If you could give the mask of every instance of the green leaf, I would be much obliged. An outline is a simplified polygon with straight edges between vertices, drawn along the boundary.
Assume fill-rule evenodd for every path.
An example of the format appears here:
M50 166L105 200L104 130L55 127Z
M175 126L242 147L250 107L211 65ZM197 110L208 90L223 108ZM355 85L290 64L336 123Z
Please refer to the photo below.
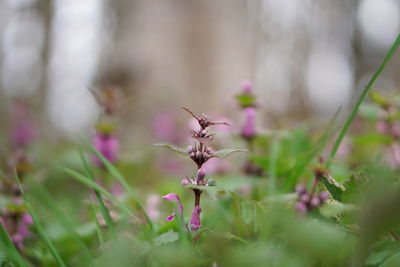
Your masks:
M225 158L232 154L232 153L239 152L248 152L248 150L243 148L229 148L231 149L226 149L218 150L214 152L213 152L212 156L214 157L221 158Z
M341 197L343 192L345 189L343 185L335 180L331 175L327 174L327 175L322 176L322 181L326 188L334 199L338 201L341 201Z
M243 108L248 107L254 106L256 98L254 95L250 94L249 94L243 93L245 94L240 94L236 95L236 98L239 103Z
M329 200L331 201L327 201L320 209L320 212L324 217L331 218L339 216L344 213L350 211L355 211L356 207L355 205L351 204L344 204L340 202L333 200Z
M365 261L366 265L378 266L380 264L387 260L394 255L400 252L400 247L397 241L389 240L382 240L384 241L379 241L374 244L371 252Z
M379 266L382 267L396 267L400 266L400 252L387 259L384 263L383 263Z
M369 94L370 99L377 104L385 108L390 106L390 99L384 95L379 92L375 91L370 91Z
M182 155L187 156L188 156L187 152L183 149L173 144L166 142L162 142L154 144L154 146L162 147L167 148L176 152Z
M178 240L179 238L179 233L175 232L171 230L167 232L162 234L155 238L154 242L156 246L159 246L164 244L173 242Z

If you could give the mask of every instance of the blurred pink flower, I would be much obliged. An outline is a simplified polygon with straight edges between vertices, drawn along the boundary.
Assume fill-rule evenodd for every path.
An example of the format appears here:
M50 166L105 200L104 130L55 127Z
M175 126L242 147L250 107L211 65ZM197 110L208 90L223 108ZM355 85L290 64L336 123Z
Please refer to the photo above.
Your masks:
M158 206L160 203L160 199L158 195L151 195L147 198L146 202L146 206L145 208L147 213L151 220L155 221L158 220L158 219L160 215L160 211L158 210Z
M110 134L105 134L98 132L97 132L93 140L93 145L106 159L112 163L113 163L117 160L119 148L119 141L114 135ZM99 166L104 166L103 165L100 159L94 155L93 155L92 159L94 163L95 164Z
M376 122L376 127L379 133L384 134L388 134L388 130L389 128L387 122L384 120L378 120L377 124Z
M255 121L256 111L254 107L248 107L244 109L245 117L245 121L244 125L242 129L242 136L246 139L250 139L255 136L256 132L255 127Z
M122 196L124 192L124 188L121 183L115 182L112 186L110 190L110 193L116 197L120 197Z
M207 172L209 174L225 174L229 172L231 168L230 164L226 160L219 158L212 158L205 163L204 163L203 167Z
M29 225L33 224L33 221L31 216L29 213L25 212L19 215L18 215L16 224L16 226L14 221L15 219L15 213L5 211L2 218L1 216L0 218L0 222L7 231L9 234L12 240L15 245L20 251L24 249L24 245L23 244L25 240L31 233L29 230ZM12 217L12 222L13 220L12 226L7 223L5 223L9 220L5 217Z
M174 118L172 114L168 113L159 113L153 120L152 125L153 133L160 139L164 141L172 142L176 141L176 123Z
M34 127L30 120L28 113L27 107L21 102L15 102L11 109L11 117L12 121L11 128L11 134L10 138L11 138L13 144L18 147L25 147L31 144L33 140L34 136Z
M351 142L349 138L348 137L344 137L336 153L336 157L339 158L343 158L347 156L351 151ZM332 142L328 144L325 151L326 154L329 154L333 147L334 142Z
M390 166L394 168L396 168L400 166L400 144L396 143L393 143L390 148L390 152L391 152L388 156L388 161Z

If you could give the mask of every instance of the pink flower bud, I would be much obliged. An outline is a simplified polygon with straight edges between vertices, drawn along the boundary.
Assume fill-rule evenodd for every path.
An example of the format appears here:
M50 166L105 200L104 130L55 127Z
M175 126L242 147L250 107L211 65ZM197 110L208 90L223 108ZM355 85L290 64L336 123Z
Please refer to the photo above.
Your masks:
M310 206L314 208L318 207L321 203L320 199L318 198L320 197L314 196L310 201Z
M329 198L329 193L325 191L322 192L318 195L320 196L318 196L322 204L323 203Z
M191 145L189 145L187 151L189 154L195 150L193 146Z
M299 198L300 201L306 203L308 203L309 202L311 197L310 196L308 193L303 193Z
M212 154L213 153L213 149L211 147L207 146L205 149L205 152L209 153L207 154Z
M295 189L296 192L299 196L305 193L306 193L306 187L305 189L304 185L298 184Z
M203 157L202 156L202 152L201 151L197 151L196 153L196 157L199 158Z
M197 180L203 180L206 174L206 170L204 168L200 168L197 173Z
M307 213L308 209L305 203L301 202L297 202L299 203L296 203L295 208L296 211L302 214L303 214Z
M183 186L191 183L190 182L187 178L185 178L181 180L181 185L183 185Z

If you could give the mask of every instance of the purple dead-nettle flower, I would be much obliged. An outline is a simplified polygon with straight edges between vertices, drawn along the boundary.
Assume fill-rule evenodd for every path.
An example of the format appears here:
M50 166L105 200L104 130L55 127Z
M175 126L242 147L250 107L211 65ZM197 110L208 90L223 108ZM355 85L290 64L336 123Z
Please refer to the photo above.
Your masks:
M200 216L201 211L201 207L197 205L198 206L195 206L192 212L192 215L190 219L190 227L192 231L196 231L201 227Z
M162 196L162 198L168 201L177 203L178 204L178 208L180 216L183 216L183 205L181 203L180 199L178 195L174 193L172 193ZM172 215L166 218L164 218L168 221L170 221L174 219L176 215L176 213L177 212L173 211Z
M97 132L94 138L93 139L93 145L106 159L112 163L113 163L117 160L119 148L119 140L111 133L107 133ZM103 167L103 165L101 161L98 157L94 156L93 157L93 162L97 165L101 167Z
M219 125L230 125L225 122L217 122L211 121L209 117L203 114L201 115L195 115L193 112L186 108L181 108L190 114L197 122L200 127L193 127L197 129L190 132L190 136L196 141L194 145L189 145L186 150L169 143L160 143L155 145L168 148L180 154L189 156L196 164L198 169L195 177L189 178L188 176L181 181L182 186L192 190L195 196L194 207L189 223L191 231L195 231L201 227L200 218L201 209L200 204L200 199L203 191L209 184L206 178L206 169L202 167L205 162L214 157L220 158L224 158L235 152L246 151L246 150L240 148L219 150L215 151L209 144L213 139L214 134L210 134L208 131L208 126ZM178 195L174 194L169 194L162 197L169 201L173 201L178 203L180 213L183 220L183 208ZM168 220L172 220L176 215L175 211L172 215L166 218Z

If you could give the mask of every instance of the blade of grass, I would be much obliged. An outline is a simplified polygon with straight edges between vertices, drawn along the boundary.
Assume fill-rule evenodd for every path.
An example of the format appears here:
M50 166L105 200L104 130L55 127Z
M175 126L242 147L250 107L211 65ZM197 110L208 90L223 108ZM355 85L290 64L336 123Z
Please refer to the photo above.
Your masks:
M151 234L150 234L148 229L145 227L143 225L138 219L130 210L127 206L116 198L110 193L106 190L94 182L89 178L73 170L68 168L64 168L65 172L70 175L77 180L81 182L89 187L94 189L98 191L102 194L109 198L119 207L129 216L135 221L138 226L147 236L151 238Z
M372 87L377 79L383 71L385 67L393 55L400 44L400 35L398 35L397 38L385 56L372 77L358 98L348 117L340 131L331 151L329 159L326 166L329 167L332 161L336 154L339 147L351 124L354 119L361 104Z
M55 215L57 219L64 228L71 236L79 246L83 253L87 264L91 265L93 258L88 248L84 242L83 242L69 218L65 214L54 202L47 190L42 186L36 186L31 189L38 193L35 195L40 198L41 202L42 203L46 204L48 209Z
M22 257L16 248L4 226L1 222L0 225L0 238L1 242L0 244L3 249L7 251L10 256L11 256L12 260L14 260L21 266L28 266L28 265Z
M16 171L14 171L15 176L18 184L20 188L21 194L24 200L24 203L28 211L32 218L33 222L34 225L38 233L38 234L44 242L48 248L53 257L58 264L59 266L66 267L66 265L62 259L56 248L44 230L44 229L41 223L38 218L37 214L35 213L30 201L25 193L22 185L20 182L20 180Z
M92 203L92 207L94 215L94 219L96 224L96 228L97 232L100 245L101 248L104 248L104 236L101 230L101 228L97 218L97 212L95 207Z
M111 218L110 213L104 202L104 201L100 193L95 189L92 190L94 191L96 198L97 202L99 203L100 211L106 223L108 228L114 237L116 234L114 224ZM82 151L80 150L79 149L79 153L84 166L85 171L88 177L94 182L94 176L92 172Z
M113 164L108 161L95 147L86 140L85 139L81 137L81 139L89 148L101 161L109 172L113 176L119 181L131 196L136 202L144 215L149 225L151 230L153 230L153 226L152 222L145 209L143 204L137 195L129 185L124 177L113 165Z

